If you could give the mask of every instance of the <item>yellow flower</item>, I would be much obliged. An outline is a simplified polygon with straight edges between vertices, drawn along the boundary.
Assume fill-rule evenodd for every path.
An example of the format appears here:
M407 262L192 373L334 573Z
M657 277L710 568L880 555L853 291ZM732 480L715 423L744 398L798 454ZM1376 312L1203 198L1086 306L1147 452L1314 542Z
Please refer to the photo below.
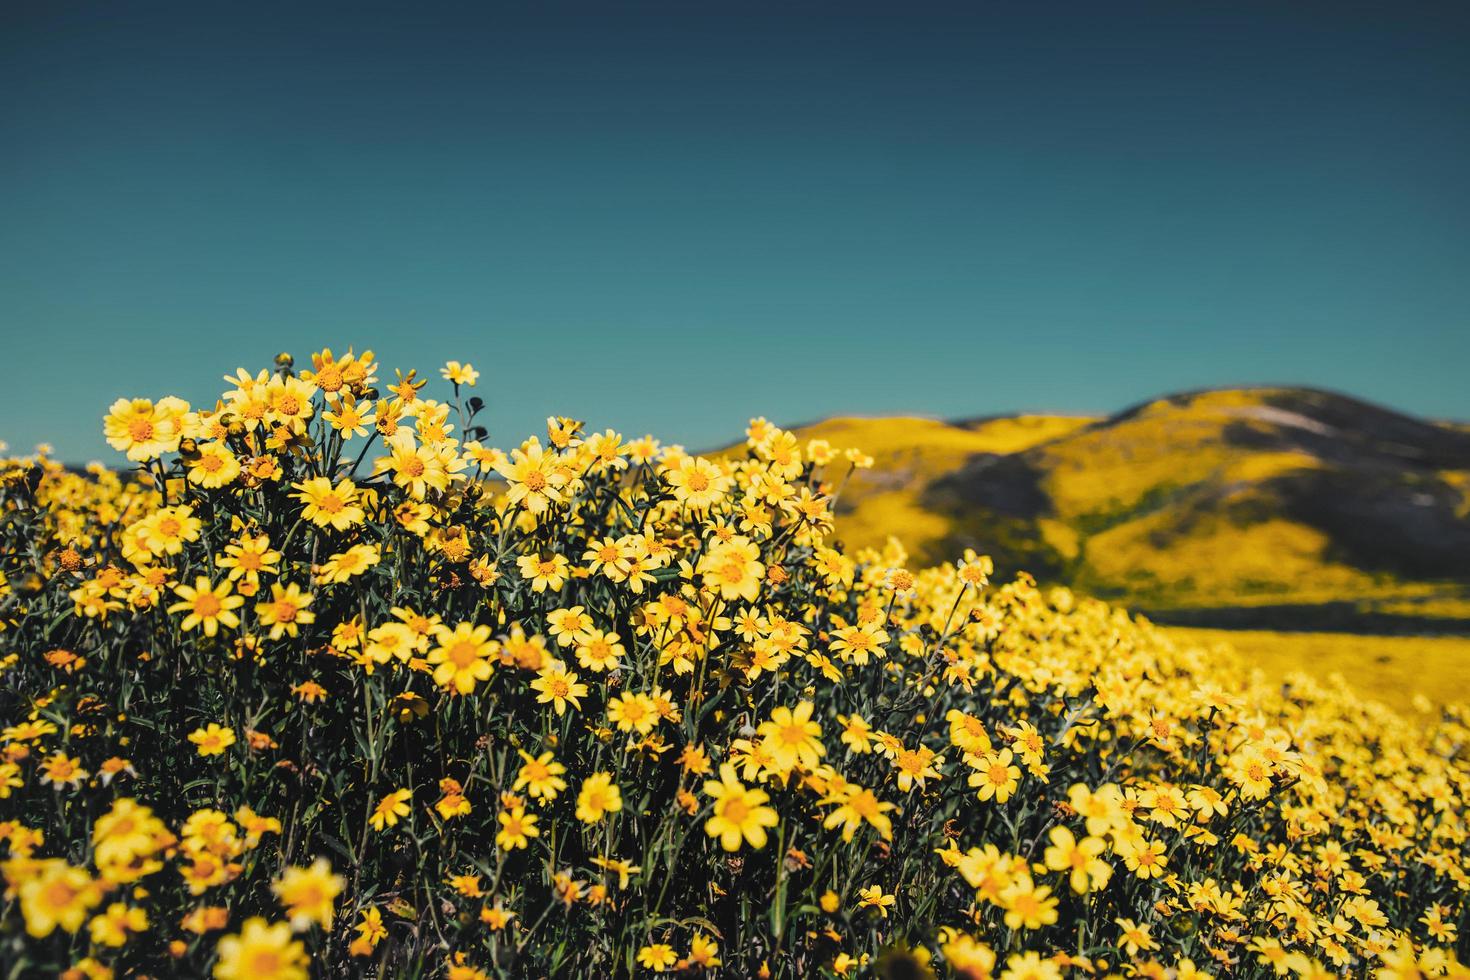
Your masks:
M708 969L721 966L723 962L718 958L719 946L715 941L701 933L696 932L691 939L690 950L688 958L691 963L700 967Z
M301 593L300 587L293 583L286 586L277 583L272 585L272 598L256 605L256 613L262 625L270 627L269 638L275 640L284 635L298 637L300 627L315 622L315 614L307 608L313 600L313 595Z
M981 756L988 755L992 750L992 742L983 722L978 718L956 709L951 709L945 714L950 726L949 733L950 742L967 755Z
M479 917L481 922L492 931L501 931L507 927L515 916L515 912L502 908L498 903L492 906L486 906L482 908Z
M82 925L89 911L101 902L103 895L101 886L85 870L56 859L44 859L23 873L27 874L17 888L28 935L42 939L58 928L68 933L76 933ZM12 874L7 868L6 878Z
M370 663L384 664L394 659L404 663L408 662L416 650L418 643L417 638L408 625L400 622L390 622L375 627L368 632L367 637L368 642L362 654Z
M897 780L900 791L910 791L915 784L923 789L926 779L937 779L941 778L937 765L943 762L943 757L937 757L933 751L926 746L921 745L917 750L902 749L893 758L893 765L899 772Z
M452 480L462 479L463 462L451 448L416 444L412 429L399 429L384 442L389 455L375 459L375 473L390 473L394 484L406 490L414 500L424 500L430 490L445 491ZM437 448L447 449L447 455L441 455Z
M1014 954L1007 958L1006 969L1000 974L1000 980L1061 980L1063 975L1061 970L1052 959L1044 959L1035 951L1018 954Z
M12 791L25 785L19 765L13 762L0 762L0 799L7 799L12 795Z
M701 457L685 456L663 470L663 478L670 487L675 500L692 511L705 511L722 500L733 481L731 477L723 473L719 466Z
M358 934L350 949L353 955L369 955L382 940L388 936L388 930L384 924L381 911L376 906L370 906L363 911L358 923L354 927Z
M1131 957L1136 957L1140 951L1150 951L1159 949L1159 945L1153 938L1147 925L1140 925L1130 918L1116 918L1115 923L1119 929L1118 947L1123 950ZM1275 948L1280 950L1280 944L1276 943Z
M272 883L272 889L288 913L292 930L303 931L316 924L326 931L332 928L334 900L345 885L345 879L333 873L331 865L325 858L318 857L309 868L287 867L281 878Z
M148 859L172 842L172 837L150 808L139 804L133 799L124 797L114 800L109 810L95 820L92 836L94 861L105 880L119 883L131 881L162 866Z
M1179 961L1175 967L1175 974L1176 980L1212 980L1214 975L1198 967L1191 958L1186 958Z
M1140 878L1145 880L1162 876L1166 862L1166 847L1162 841L1149 841L1140 837L1136 839L1123 838L1118 840L1115 846L1117 853L1122 856L1128 869Z
M281 834L283 829L281 821L277 818L256 814L250 807L242 806L235 812L235 818L246 833L246 842L248 847L254 847L266 833Z
M440 779L439 785L442 796L434 805L435 809L444 820L466 815L472 812L472 806L464 795L464 789L460 782L451 778Z
M758 546L744 537L737 536L728 541L715 544L700 561L698 568L707 587L717 590L721 597L727 601L742 599L748 602L756 602L765 573L765 565L759 561L760 551Z
M169 613L187 612L179 627L186 633L200 626L206 636L214 637L221 626L230 629L238 628L240 620L234 611L245 603L244 597L232 594L232 586L229 580L222 581L218 586L212 586L207 576L198 576L193 587L181 584L174 587L174 592L182 600L167 607Z
M229 570L228 580L242 583L240 593L246 595L252 595L258 590L260 573L274 574L282 556L279 552L271 549L269 536L262 534L255 536L244 536L226 546L225 553L217 559L218 566Z
M580 632L576 640L576 654L580 665L595 672L600 672L618 669L621 665L621 658L627 653L616 632L607 632L594 628L588 628Z
M888 909L896 903L896 896L884 893L881 886L874 885L859 889L859 897L858 908L874 908L878 910L882 917L886 918L888 914Z
M330 394L339 392L346 388L364 389L376 381L374 355L370 349L357 356L349 347L348 352L340 357L336 356L329 347L312 355L312 369L305 369L300 373L303 379L312 383L319 390Z
M372 827L379 831L395 826L400 819L409 815L410 809L407 801L412 798L412 791L408 789L398 789L384 796L371 815L370 820Z
M632 875L641 872L642 868L626 860L597 856L590 858L589 860L595 866L618 874L618 888L625 891L629 886Z
M641 735L648 735L659 721L657 706L653 699L644 694L624 691L616 697L609 700L607 707L607 717L620 731L627 732L635 731Z
M197 729L189 734L188 740L196 745L199 756L210 756L223 754L228 748L236 743L237 738L233 730L222 727L215 723L209 723L206 727Z
M977 789L977 797L982 801L994 799L998 804L1008 802L1018 785L1021 773L1019 768L1011 764L1013 755L1010 749L1002 749L999 753L980 757L972 764L977 770L968 776L968 785Z
M656 973L662 973L674 966L678 958L670 944L656 943L641 947L637 954L637 961L646 968Z
M531 582L533 592L540 593L549 589L554 592L560 591L566 582L569 574L569 563L563 555L553 553L544 558L538 552L517 557L517 563L523 578Z
M866 667L872 657L882 658L886 656L885 644L891 639L887 632L875 625L867 626L850 626L833 631L832 651L842 660Z
M996 958L993 950L988 946L963 933L958 933L943 943L941 949L947 962L960 980L989 980L992 974Z
M39 740L58 731L57 726L48 720L39 719L25 721L0 730L0 741L11 742L31 742Z
M811 718L814 707L813 702L803 701L794 710L780 705L773 709L769 720L758 726L757 733L763 736L763 747L779 770L785 772L799 767L807 769L815 768L826 750L820 739L822 726Z
M575 812L576 819L590 824L600 822L605 815L623 810L623 802L620 789L612 780L612 774L607 772L598 772L591 775L583 782L578 795Z
M1057 908L1058 900L1051 895L1051 889L1046 886L1037 887L1028 875L1022 875L1000 894L1000 902L1006 910L1004 919L1006 926L1012 929L1036 929L1055 923L1058 918Z
M366 572L370 568L379 564L382 556L377 546L370 544L359 544L351 547L344 552L333 555L321 565L317 575L317 581L326 584L340 584Z
M177 451L182 433L182 418L188 411L188 405L177 398L165 398L156 405L148 399L124 399L113 402L104 421L104 432L110 446L134 461L147 461L166 453Z
M489 681L493 670L490 659L496 653L498 646L491 638L491 627L461 622L452 630L442 625L434 628L438 646L429 651L426 659L429 664L434 665L433 678L437 685L465 696L474 692L477 682Z
M227 936L220 940L214 975L217 980L308 980L308 959L304 944L293 939L290 926L285 923L268 924L264 918L254 916L244 923L241 933Z
M498 461L493 468L509 483L506 499L510 506L522 505L531 515L540 515L552 505L562 503L561 489L566 482L556 471L556 457L545 453L537 440L532 438L520 448L512 449L510 458Z
M315 385L301 378L276 376L270 377L261 393L267 405L266 422L273 426L283 427L292 432L302 431L302 422L310 418L314 411L312 400L316 390Z
M199 537L204 523L195 515L192 507L182 505L161 509L140 522L147 551L154 556L179 554L186 543L196 541Z
M578 605L570 608L552 610L546 614L547 630L560 647L566 647L583 642L589 635L594 622L583 606Z
M74 789L80 786L81 781L90 774L80 764L79 759L68 756L58 751L45 760L42 767L41 783L51 785L59 790L62 786L69 786Z
M1098 837L1086 837L1079 842L1070 830L1064 827L1054 827L1049 834L1051 845L1044 851L1044 862L1049 869L1056 871L1069 871L1071 888L1078 894L1084 894L1091 888L1103 888L1112 874L1112 867L1099 858L1106 848L1106 842Z
M622 445L622 436L610 428L602 432L589 436L585 444L586 450L593 459L593 470L596 472L621 470L627 468L628 462L624 457L628 451L628 447Z
M758 851L768 843L766 829L777 825L780 818L774 809L766 805L770 797L764 790L747 788L737 778L734 765L726 762L720 766L720 781L706 781L703 791L714 800L713 815L705 822L705 831L708 836L719 839L724 850L731 852L738 851L743 841Z
M241 474L241 466L236 456L226 445L220 442L212 441L199 445L196 456L188 462L188 481L210 489L218 489L234 481Z
M495 840L497 845L507 851L526 848L531 838L540 837L540 832L536 825L539 817L526 814L523 807L518 806L507 810L503 810L496 816L502 828L497 832Z
M318 527L331 527L338 531L344 531L364 521L365 513L358 501L359 490L350 479L342 478L334 487L327 477L315 477L293 485L297 492L293 496L304 504L301 516Z
M448 361L441 370L441 376L446 380L456 385L474 386L478 380L479 374L469 363L462 364L457 361Z
M534 757L524 750L517 750L524 762L517 773L512 789L517 792L523 789L533 798L553 801L567 786L567 782L559 777L566 772L566 767L554 760L552 751L543 752L539 757Z
M126 945L130 933L142 932L147 930L149 924L146 912L141 908L128 906L122 902L116 902L109 905L105 911L92 919L89 925L92 942L96 945L119 947Z
M1241 796L1248 800L1264 799L1271 791L1275 765L1261 753L1252 749L1248 749L1230 760L1227 773L1240 789Z
M989 577L994 571L993 560L988 556L978 556L971 550L966 549L964 560L956 564L959 579L968 586L978 588L985 586L989 582Z
M840 735L840 741L854 754L867 754L872 752L872 725L859 714L854 713L850 715L839 715L837 721L844 728Z
M552 661L539 671L537 679L531 682L530 687L538 693L537 703L551 703L558 716L565 714L567 704L578 710L581 708L580 697L587 695L588 689L586 685L578 682L576 673L567 671L561 661Z
M328 399L327 410L323 412L322 416L334 430L342 435L344 441L367 435L367 424L370 416L360 408L355 397L349 393L344 393L340 398Z
M843 791L828 799L823 800L824 804L836 803L838 807L824 818L823 826L828 829L841 825L843 841L850 841L864 822L874 827L884 840L892 840L892 824L887 812L896 808L894 804L880 801L871 790L850 784Z
M1076 783L1068 791L1070 806L1086 819L1086 828L1089 835L1101 836L1119 828L1130 821L1123 807L1123 796L1116 784L1108 783L1094 791L1084 784Z

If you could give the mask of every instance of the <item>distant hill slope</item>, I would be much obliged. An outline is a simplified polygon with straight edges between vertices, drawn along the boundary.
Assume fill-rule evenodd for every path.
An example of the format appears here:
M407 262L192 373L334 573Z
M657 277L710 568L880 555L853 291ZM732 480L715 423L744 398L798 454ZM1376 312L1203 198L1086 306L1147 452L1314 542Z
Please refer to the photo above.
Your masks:
M1002 571L1022 570L1180 622L1308 628L1424 627L1470 632L1470 427L1417 419L1338 394L1295 387L1203 391L1160 398L1105 419L1022 416L945 423L919 419L835 419L798 429L801 435L858 447L876 456L875 468L854 475L839 501L839 536L852 545L880 544L892 532L915 554L915 565L953 556L968 546L993 555Z

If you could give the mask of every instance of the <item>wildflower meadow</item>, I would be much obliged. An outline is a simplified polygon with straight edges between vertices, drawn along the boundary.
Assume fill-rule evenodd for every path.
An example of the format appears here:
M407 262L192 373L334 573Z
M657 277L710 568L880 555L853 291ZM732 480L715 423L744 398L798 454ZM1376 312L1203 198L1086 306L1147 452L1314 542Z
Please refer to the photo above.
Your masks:
M911 568L899 545L845 552L834 530L834 506L864 454L752 420L743 446L706 455L553 417L543 435L495 449L475 368L452 361L432 378L383 368L370 353L321 353L231 375L212 407L170 397L118 399L102 421L116 464L72 470L42 455L5 459L0 478L0 976L211 976L229 980L319 977L945 977L1050 980L1061 977L1466 976L1469 726L1463 705L1413 719L1301 674L1274 684L1223 649L1195 646L1119 609L1020 577L996 582L989 559L969 552L935 568Z

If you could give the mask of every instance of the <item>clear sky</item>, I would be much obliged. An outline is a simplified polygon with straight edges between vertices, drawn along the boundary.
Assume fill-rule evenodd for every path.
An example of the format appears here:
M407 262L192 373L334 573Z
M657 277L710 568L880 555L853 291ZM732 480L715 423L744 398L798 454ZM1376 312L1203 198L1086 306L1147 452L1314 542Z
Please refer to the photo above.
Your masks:
M433 370L450 357L479 366L494 442L516 442L554 412L702 447L727 440L755 413L788 423L838 413L968 416L1018 410L1107 411L1174 389L1251 382L1314 383L1429 415L1470 418L1470 6L1463 3L795 2L676 0L666 3L198 2L8 0L0 9L0 436L18 450L49 439L64 458L120 460L101 441L99 417L115 396L176 394L212 403L226 371L326 345L373 347L389 365Z

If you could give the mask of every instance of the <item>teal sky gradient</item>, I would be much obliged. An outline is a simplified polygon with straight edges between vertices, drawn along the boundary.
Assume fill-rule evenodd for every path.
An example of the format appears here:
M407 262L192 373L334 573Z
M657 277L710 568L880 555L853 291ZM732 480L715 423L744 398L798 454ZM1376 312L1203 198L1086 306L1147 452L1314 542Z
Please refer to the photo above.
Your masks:
M837 413L966 416L1021 410L1103 412L1179 388L1258 382L1312 383L1432 416L1470 418L1470 9L1463 4L899 3L191 3L17 1L0 6L0 332L6 368L0 434L16 450L47 439L65 459L119 461L100 438L100 415L115 396L176 394L211 404L227 370L267 366L274 352L371 346L386 364L433 372L449 357L477 365L494 442L516 442L554 412L704 448L728 440L755 413L788 423Z

